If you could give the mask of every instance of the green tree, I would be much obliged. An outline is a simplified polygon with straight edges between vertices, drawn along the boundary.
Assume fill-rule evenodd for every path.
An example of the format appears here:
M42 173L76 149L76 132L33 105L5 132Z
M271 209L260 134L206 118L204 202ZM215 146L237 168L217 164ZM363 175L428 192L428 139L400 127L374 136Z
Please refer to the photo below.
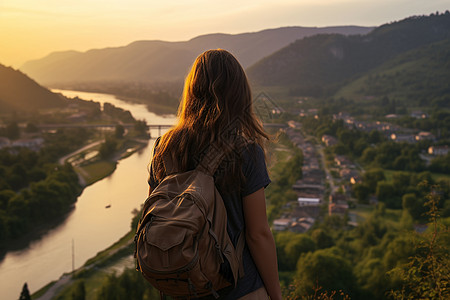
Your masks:
M401 206L401 202L398 198L396 187L391 183L386 181L381 181L377 183L376 193L376 197L377 195L379 201L384 202L388 208L400 208Z
M301 297L313 294L316 288L319 287L326 291L339 291L341 290L352 296L357 296L357 290L356 279L354 275L352 267L349 261L344 258L342 254L335 249L331 248L308 253L300 257L297 266L297 270L296 277L298 285L296 288L297 295Z
M402 205L404 210L408 211L408 212L414 220L418 220L422 219L423 214L425 211L424 205L424 201L416 196L414 193L407 193L402 196Z
M423 234L419 234L415 232L411 232L415 246L414 255L410 256L409 260L405 263L392 270L389 274L392 277L401 279L403 284L400 288L392 290L390 294L394 299L450 299L450 258L448 250L450 246L450 240L448 224L444 224L440 218L437 205L440 201L440 194L435 192L437 190L435 186L427 195L427 201L425 205L428 209L427 213L430 222L428 231Z
M71 296L71 300L85 300L86 298L86 292L84 280L78 280L75 284L73 288Z
M118 124L117 126L116 124L115 131L115 137L119 139L123 138L125 131L124 125L123 127L122 125Z
M364 173L363 174L363 181L365 185L369 188L370 193L375 193L378 182L385 180L384 172L383 169L379 168L373 168L375 169L370 169Z
M27 283L24 283L23 288L20 295L19 300L31 300L30 294L28 288Z
M353 196L357 199L359 203L368 203L368 198L370 194L370 189L366 184L362 183L355 183L357 184L353 185L352 190Z
M331 235L330 235L324 230L320 228L318 228L313 231L311 235L312 239L320 250L321 249L332 247L334 245L334 241Z
M101 158L105 159L110 157L116 150L117 145L117 141L115 139L108 137L105 140L105 142L101 144L99 151Z

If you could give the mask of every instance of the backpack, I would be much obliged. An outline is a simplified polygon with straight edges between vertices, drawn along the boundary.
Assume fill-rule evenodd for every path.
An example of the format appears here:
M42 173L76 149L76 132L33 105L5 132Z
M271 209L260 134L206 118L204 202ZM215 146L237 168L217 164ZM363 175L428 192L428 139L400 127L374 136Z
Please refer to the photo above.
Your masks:
M215 299L219 298L219 291L233 288L236 284L239 277L243 276L242 252L244 247L245 239L242 231L235 248L227 232L227 213L222 199L215 185L213 175L223 158L225 153L216 147L210 147L205 156L195 169L186 172L178 173L176 165L168 156L163 158L166 176L151 193L144 203L142 214L135 237L135 247L136 269L142 273L143 277L163 294L177 298L188 299L208 296ZM224 269L228 270L231 276L224 276Z

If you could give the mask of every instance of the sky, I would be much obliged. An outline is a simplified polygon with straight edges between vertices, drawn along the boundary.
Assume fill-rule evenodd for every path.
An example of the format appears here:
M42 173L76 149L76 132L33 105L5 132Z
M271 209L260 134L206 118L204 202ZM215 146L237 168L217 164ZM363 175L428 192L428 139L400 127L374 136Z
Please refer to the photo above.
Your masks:
M377 26L387 23L400 20L413 15L428 15L437 11L442 13L450 9L450 0L268 0L157 0L0 0L0 64L19 68L25 61L42 58L52 52L69 50L86 51L90 49L123 46L137 40L185 41L200 35L212 33L225 33L234 34L288 26L320 27L342 25Z

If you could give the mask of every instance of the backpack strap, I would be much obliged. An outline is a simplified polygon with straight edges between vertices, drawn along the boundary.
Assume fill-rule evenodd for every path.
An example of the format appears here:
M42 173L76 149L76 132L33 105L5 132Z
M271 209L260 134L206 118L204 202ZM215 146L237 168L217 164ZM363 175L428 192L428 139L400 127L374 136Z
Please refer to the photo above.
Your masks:
M224 158L225 156L225 152L216 144L210 144L209 148L201 162L197 165L196 169L211 176L213 176L218 167Z

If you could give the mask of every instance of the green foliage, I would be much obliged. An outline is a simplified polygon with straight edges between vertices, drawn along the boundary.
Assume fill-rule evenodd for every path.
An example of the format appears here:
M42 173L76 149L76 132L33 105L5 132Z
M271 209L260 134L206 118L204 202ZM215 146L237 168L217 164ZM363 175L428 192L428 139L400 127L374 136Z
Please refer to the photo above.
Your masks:
M93 136L93 131L90 131L83 128L76 128L74 129L59 129L54 133L47 133L43 134L44 142L44 147L40 150L39 155L39 160L43 162L55 162L61 157L77 149L81 146L86 143L87 140Z
M432 172L434 172L446 174L450 174L450 153L444 156L438 156L432 160L430 165L429 168ZM450 126L448 127L449 129L450 127Z
M116 139L111 137L107 137L103 143L101 145L99 151L100 157L104 159L108 158L113 154L114 154L117 149L118 143Z
M283 272L284 271L295 271L296 265L299 258L302 254L314 251L316 248L315 242L311 238L309 235L303 234L299 234L288 231L280 232L275 235L275 240L277 248L277 254L279 270Z
M384 25L363 36L319 35L298 40L287 47L260 61L248 70L249 77L260 85L271 86L275 85L290 88L292 96L307 96L320 97L329 96L356 76L365 75L355 84L351 84L336 95L358 100L365 96L377 96L381 99L388 95L386 105L381 107L383 113L398 111L400 106L397 100L419 102L421 98L427 99L432 98L433 102L448 105L444 100L448 93L448 86L446 80L449 76L448 69L449 45L448 35L450 24L450 15L442 14L429 16L413 17L394 23Z
M0 179L0 246L4 246L7 241L18 238L34 227L48 222L68 211L81 191L78 181L78 177L71 165L58 166L44 161L42 156L25 148L19 148L14 155L6 149L0 150L0 171L6 175Z
M138 134L139 135L146 135L148 131L147 124L145 120L136 120L134 124L134 129Z
M314 230L311 235L312 240L314 241L317 246L318 249L322 249L331 247L334 245L334 241L332 237L332 236L323 229L319 228Z
M27 283L24 283L23 288L20 295L19 300L31 300L30 294L28 288Z
M423 234L411 233L415 246L415 253L410 257L408 262L397 267L390 272L391 277L399 278L402 282L402 287L391 290L390 296L395 299L448 299L450 296L450 259L448 251L450 244L450 239L448 226L441 222L439 215L438 205L440 201L440 197L436 187L432 187L427 197L427 201L425 204L428 208L427 214L430 222L429 225L430 230Z
M86 299L86 295L85 284L83 280L78 280L74 285L74 286L72 291L71 300L84 300Z
M115 106L109 103L104 103L103 108L103 112L115 119L117 119L121 121L126 123L130 122L134 122L134 118L132 116L130 112L123 109Z
M118 124L117 126L116 124L115 131L115 137L119 139L123 138L125 131L124 127L122 125Z
M302 256L299 260L297 266L297 272L296 277L297 281L296 292L297 296L305 296L313 294L316 286L322 287L324 291L336 291L341 290L347 293L351 296L356 296L357 294L356 281L351 264L348 260L345 259L338 249L334 248L323 249L308 253Z
M95 299L100 300L126 300L130 299L139 300L144 300L159 299L159 292L150 285L143 277L140 273L133 269L127 269L119 276L113 274L109 275L103 283Z

